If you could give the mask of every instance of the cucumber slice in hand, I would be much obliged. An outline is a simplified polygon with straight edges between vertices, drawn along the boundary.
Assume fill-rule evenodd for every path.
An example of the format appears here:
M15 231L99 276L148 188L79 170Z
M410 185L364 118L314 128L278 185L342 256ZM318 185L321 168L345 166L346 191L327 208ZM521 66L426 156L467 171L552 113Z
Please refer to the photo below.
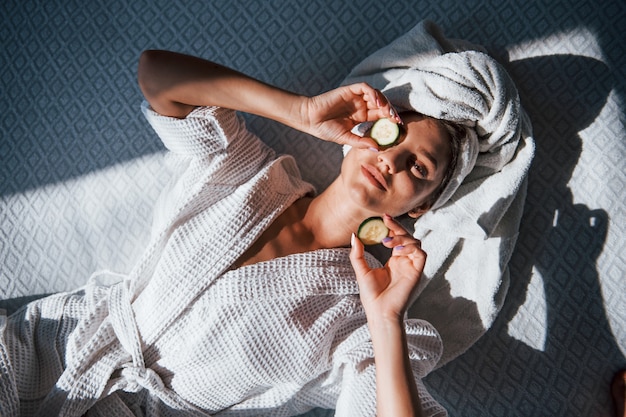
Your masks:
M388 236L389 230L385 224L382 218L378 217L370 217L361 223L358 229L357 235L364 245L372 245L381 243L384 238Z
M376 121L372 126L368 135L377 142L381 146L388 146L394 144L398 139L400 135L400 129L398 125L387 118L383 118Z

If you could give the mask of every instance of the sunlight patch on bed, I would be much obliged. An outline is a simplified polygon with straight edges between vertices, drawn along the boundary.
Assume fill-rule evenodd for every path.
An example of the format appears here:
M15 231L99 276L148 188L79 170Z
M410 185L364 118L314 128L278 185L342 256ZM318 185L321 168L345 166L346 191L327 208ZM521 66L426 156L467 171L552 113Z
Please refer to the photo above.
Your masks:
M531 279L527 289L526 300L520 307L516 314L508 324L508 334L513 338L539 351L544 351L545 349L547 334L547 309L543 278L538 270L533 267L531 274Z
M27 293L36 294L63 291L83 285L94 270L105 268L126 271L135 263L149 237L152 210L155 200L171 175L161 153L156 153L116 165L56 184L51 184L0 198L0 213L3 219L3 239L6 244L0 244L0 295L3 300Z
M589 57L605 62L606 60L596 34L588 28L584 27L577 27L570 30L557 33L541 38L518 43L507 47L510 61L515 61L523 59L541 56L546 56L562 54L568 54Z

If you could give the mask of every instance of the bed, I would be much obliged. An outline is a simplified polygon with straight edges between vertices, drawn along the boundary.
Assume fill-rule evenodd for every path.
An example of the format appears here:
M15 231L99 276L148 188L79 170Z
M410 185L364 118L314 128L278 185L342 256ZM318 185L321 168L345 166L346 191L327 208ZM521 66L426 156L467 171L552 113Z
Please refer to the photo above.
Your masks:
M594 1L452 1L340 2L324 0L301 2L251 0L224 2L113 1L9 0L0 5L0 110L0 308L13 311L33 298L82 286L95 270L127 271L137 259L148 237L152 204L171 175L163 161L164 149L139 112L142 98L136 82L137 57L147 48L170 49L213 59L261 79L304 94L316 94L336 86L356 63L426 18L439 24L448 36L481 44L509 70L533 123L536 148L518 242L510 263L510 282L502 310L485 335L460 356L429 374L426 386L452 416L604 416L612 412L608 387L613 373L626 366L626 189L626 3L620 0ZM270 121L248 116L248 125L278 151L295 155L305 178L322 190L337 172L342 156L338 146L320 143ZM332 415L332 410L313 410L308 417Z

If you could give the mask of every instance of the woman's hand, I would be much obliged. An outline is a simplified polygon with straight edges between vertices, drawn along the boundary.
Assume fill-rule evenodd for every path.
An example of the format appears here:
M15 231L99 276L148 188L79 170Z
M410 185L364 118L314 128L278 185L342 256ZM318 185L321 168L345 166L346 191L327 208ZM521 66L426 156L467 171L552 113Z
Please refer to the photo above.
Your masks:
M360 123L367 121L373 121L386 117L394 119L397 123L401 123L399 116L382 93L365 83L359 83L337 88L305 100L304 105L301 111L303 123L302 130L323 140L364 148L378 148L376 142L368 137L360 137L350 132L352 128Z
M376 371L377 416L384 417L422 416L421 403L411 364L403 321L403 317L412 292L419 281L425 264L426 254L421 250L419 241L415 239L398 223L386 214L383 218L391 234L383 241L384 245L393 249L392 256L384 267L373 269L369 267L363 255L364 249L363 245L354 235L350 257L359 285L361 301L365 310L372 341Z
M390 232L389 236L382 241L385 246L393 249L392 255L384 267L375 269L370 268L364 257L364 245L354 236L350 255L350 259L356 274L357 281L359 285L361 300L369 321L390 320L397 321L402 319L413 290L419 281L425 264L426 254L421 248L420 242L414 238L397 222L386 214L383 219Z
M181 118L186 117L196 106L218 106L266 117L325 140L356 147L377 148L376 142L367 137L362 138L351 133L352 128L362 122L387 117L401 121L383 94L365 83L359 83L337 88L314 97L307 97L269 85L239 72L204 59L168 51L149 50L142 53L139 61L138 76L141 90L153 109L164 115Z

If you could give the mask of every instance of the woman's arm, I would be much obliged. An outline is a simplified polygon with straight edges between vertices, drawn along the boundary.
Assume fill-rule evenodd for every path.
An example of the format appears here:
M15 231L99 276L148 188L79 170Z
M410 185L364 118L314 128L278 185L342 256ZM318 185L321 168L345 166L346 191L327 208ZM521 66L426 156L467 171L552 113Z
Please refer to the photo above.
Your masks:
M168 51L149 50L142 53L139 61L138 78L141 90L153 109L159 113L168 116L183 118L197 106L216 106L234 109L274 119L285 118L293 118L300 111L296 108L303 98L289 92L270 86L227 67L196 57Z
M377 90L364 83L341 87L314 97L303 96L267 84L234 70L204 59L168 51L151 50L143 52L139 60L138 79L141 90L152 108L163 115L184 118L197 106L217 106L253 114L271 119L324 140L361 147L376 147L376 143L369 138L361 138L349 132L355 125L364 121L391 116L391 108L385 97Z
M376 371L377 403L377 417L392 416L421 416L420 402L417 389L408 354L407 342L402 319L395 320L368 318L368 325L371 334L375 357Z
M383 268L371 269L365 260L363 244L353 235L350 257L358 280L361 300L366 313L374 350L376 370L377 417L386 417L421 416L420 401L408 354L408 347L403 322L403 318L411 293L419 281L425 264L426 254L421 250L419 242L407 233L402 226L385 214L384 221L391 232L389 237L383 241L384 245L393 249L392 256Z

